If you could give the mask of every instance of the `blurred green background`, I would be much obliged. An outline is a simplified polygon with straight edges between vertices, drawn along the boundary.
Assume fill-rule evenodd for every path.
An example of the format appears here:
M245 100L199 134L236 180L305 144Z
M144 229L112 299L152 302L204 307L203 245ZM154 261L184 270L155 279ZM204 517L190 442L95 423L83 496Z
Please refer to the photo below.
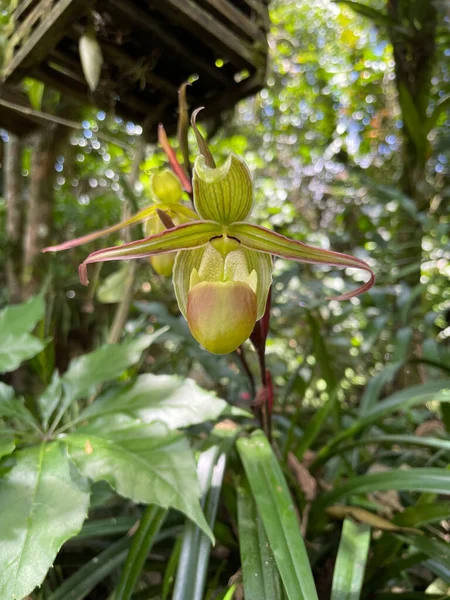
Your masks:
M358 272L275 260L269 337L266 346L266 360L274 385L273 433L275 455L299 513L319 598L336 600L447 597L450 584L448 473L450 412L447 408L450 366L450 116L450 2L441 0L308 1L273 0L270 5L270 60L266 87L223 113L221 121L202 128L218 164L232 151L245 159L252 170L255 186L255 221L299 241L348 253L367 261L376 273L376 284L368 293L343 303L326 299L366 279ZM259 382L257 356L249 341L244 348L251 379L237 354L218 357L205 352L192 337L177 307L171 280L155 273L146 259L130 264L109 262L91 272L91 287L80 286L77 267L89 252L124 241L119 234L59 254L41 254L41 249L113 224L151 202L150 176L168 163L160 147L143 143L143 126L101 110L81 106L31 78L21 83L34 109L81 123L78 130L53 123L25 138L1 130L0 269L2 306L21 303L41 293L45 299L45 314L37 311L29 330L40 343L31 351L29 338L10 341L16 332L5 329L0 354L18 357L4 368L3 382L32 414L38 415L41 396L75 359L110 342L128 343L168 326L141 358L118 369L116 385L132 381L140 372L189 378L232 405L249 411ZM91 559L111 547L111 538L87 534L65 545L42 588L30 598L185 598L243 598L236 488L242 470L236 450L230 449L217 518L209 522L219 542L202 568L206 586L200 592L170 595L180 553L180 519L173 516L172 533L147 556L135 579L133 597L117 593L120 568L128 555L120 545L115 563L96 571ZM140 506L95 483L93 523L112 518L123 524L109 533L115 543L140 516ZM343 584L334 568L341 532L340 520L330 520L323 497L342 489L335 499L416 531L385 532L386 525L365 514L343 513L345 540L356 541L349 558L339 546ZM15 416L0 410L4 436L20 449L54 438L25 436ZM266 583L265 598L314 598L290 586L276 559L283 583ZM189 429L188 438L196 453L216 442L210 426L198 421ZM59 415L65 431L92 400L86 394ZM358 550L367 562L365 577L344 578ZM351 492L340 487L376 474L380 480ZM7 452L0 467L5 478L15 469ZM250 417L239 422L243 435L257 425ZM245 599L258 599L258 592L247 587L244 570ZM412 471L410 483L397 483L398 473ZM8 27L8 3L3 1L2 28ZM139 224L128 239L144 237ZM441 470L442 487L429 483ZM92 567L84 576L69 580L87 565ZM76 591L58 589L71 580ZM260 512L258 492L250 485ZM190 132L192 156L197 145ZM11 317L4 313L2 328ZM202 552L193 544L191 554Z

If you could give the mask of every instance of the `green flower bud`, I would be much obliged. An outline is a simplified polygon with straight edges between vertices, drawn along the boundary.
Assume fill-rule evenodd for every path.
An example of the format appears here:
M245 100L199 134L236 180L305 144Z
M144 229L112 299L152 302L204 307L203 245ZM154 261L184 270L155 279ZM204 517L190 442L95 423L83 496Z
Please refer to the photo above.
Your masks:
M172 274L176 253L171 253L167 254L161 254L150 257L150 262L155 272L162 276L166 277L170 277Z
M151 181L151 188L154 195L162 202L167 204L180 202L182 195L182 188L179 180L172 172L166 169L161 172L153 174Z
M196 284L189 292L187 303L187 319L190 330L194 338L210 352L216 354L226 354L235 350L248 339L255 325L257 313L257 297L250 285L241 281L204 281Z
M150 257L149 260L155 272L164 277L170 277L172 274L176 253L164 253L155 255ZM145 235L148 237L162 232L166 229L164 225L157 214L150 217L144 224Z

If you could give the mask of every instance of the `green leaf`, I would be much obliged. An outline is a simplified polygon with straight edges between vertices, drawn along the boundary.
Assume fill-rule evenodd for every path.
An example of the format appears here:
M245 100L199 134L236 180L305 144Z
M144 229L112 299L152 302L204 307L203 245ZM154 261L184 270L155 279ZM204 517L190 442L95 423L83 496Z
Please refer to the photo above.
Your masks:
M238 512L239 540L241 561L245 596L246 600L259 600L263 598L269 598L273 600L282 600L283 596L281 580L267 538L265 531L247 482L241 482L238 488Z
M131 543L131 538L126 536L112 544L105 550L86 563L78 570L64 581L50 596L47 600L82 600L88 596L95 586L117 570L117 568L125 562Z
M2 338L6 335L19 335L31 332L39 321L44 317L45 311L43 296L39 295L32 298L26 302L21 304L7 307L0 312L0 330Z
M46 344L37 338L29 334L3 336L1 330L2 344L0 350L0 373L13 371L19 367L21 363L35 356L42 351Z
M51 382L44 391L37 399L37 404L41 418L42 424L45 430L47 430L50 418L60 401L63 387L58 371L54 371Z
M343 524L342 533L333 576L331 600L359 600L361 593L364 577L365 567L368 555L371 536L370 531L370 526L363 524L359 524L350 519L345 519Z
M414 527L419 527L426 524L438 521L448 520L450 517L450 502L435 502L430 504L419 504L407 507L402 513L397 513L392 521L399 526Z
M415 535L404 536L396 533L395 537L404 543L411 545L419 551L425 554L437 564L442 566L442 570L446 573L445 580L450 584L450 548L447 542L425 536ZM438 574L442 577L441 573Z
M97 386L111 379L115 379L127 369L137 363L140 359L143 351L149 347L168 328L162 328L152 334L142 335L135 339L117 344L108 344L88 354L82 356L71 361L68 369L61 379L64 393L52 426L53 431L69 406L76 400L93 394Z
M7 307L0 312L0 337L2 341L0 349L0 373L9 372L18 368L22 362L31 358L43 350L46 343L29 334L43 317L45 312L45 306L42 296L36 296L23 304Z
M450 440L446 439L422 437L414 435L381 435L376 437L364 438L356 441L344 446L339 447L339 453L342 453L350 449L360 446L368 446L372 444L385 444L414 445L445 450L450 451Z
M291 239L260 226L247 223L234 223L229 228L229 235L237 238L245 248L271 254L286 259L309 264L323 264L361 269L370 273L370 280L355 290L339 296L334 299L341 300L348 299L369 290L376 279L370 266L362 260L348 255L307 245L301 242Z
M88 354L72 360L62 379L66 393L74 400L87 396L94 391L95 386L110 380L115 379L127 369L139 361L143 351L147 349L166 329L161 329L152 334L141 335L135 339L117 344L108 344Z
M172 600L202 600L204 596L204 589L207 573L211 544L210 539L193 523L186 523L180 553ZM226 452L230 446L229 440L225 439L224 446L220 445L213 446L200 454L197 467L197 473L202 493L202 506L204 506L206 518L211 529L214 525L226 463Z
M319 451L317 456L312 466L312 470L316 468L338 452L336 448L341 442L349 438L354 438L357 434L368 426L397 411L410 409L415 406L433 401L442 402L450 402L450 391L448 380L444 379L409 387L398 392L377 403L352 425L337 435Z
M216 419L228 406L225 401L216 397L213 393L203 390L190 379L183 379L176 376L144 374L138 377L134 383L119 390L115 389L98 398L80 415L79 420L84 420L117 413L123 413L147 423L158 421L165 423L169 429L181 428Z
M90 593L98 584L109 576L114 574L127 558L132 541L132 537L127 535L116 542L112 543L108 548L83 565L79 570L65 580L62 584L47 600L82 600L90 595ZM173 532L171 529L165 529L156 536L155 542L159 542L171 537Z
M0 439L0 458L7 455L12 453L13 452L15 448L15 444L14 440L15 439L3 437L5 438Z
M117 303L121 301L125 292L127 280L129 276L129 264L127 263L122 267L105 278L98 287L96 291L96 298L100 303L109 304Z
M444 596L441 594L436 595L422 592L408 592L404 593L392 592L385 592L376 595L374 600L448 600L450 596Z
M149 552L162 525L167 514L167 510L153 506L148 506L133 537L133 541L124 566L119 583L115 592L115 600L129 600L132 594L143 568Z
M389 471L354 477L345 483L340 485L333 490L316 499L315 510L321 510L331 504L335 503L342 498L353 493L364 494L376 491L389 490L403 490L423 492L432 492L446 495L450 494L450 472L443 469L435 468L412 468L407 470L399 469L394 469Z
M271 449L270 445L262 431L256 431L251 437L238 439L237 447L257 506L262 519L267 536L288 596L290 600L317 600L317 594L308 557L290 493L279 464Z
M426 133L429 133L433 128L437 126L439 119L441 115L445 115L448 110L450 106L450 94L446 94L446 95L439 99L430 117L428 118L426 128Z
M399 102L405 126L408 131L410 137L413 141L416 148L419 153L423 153L425 149L427 141L426 136L426 128L424 122L417 109L414 100L406 86L402 83L398 83Z
M85 522L81 530L76 537L76 540L107 536L117 536L128 532L136 523L136 518L132 517L113 517L109 518L90 520Z
M26 407L21 399L14 398L14 389L1 382L0 383L0 417L19 421L28 425L35 429L37 428L37 424L31 412Z
M120 494L138 502L157 505L166 508L172 507L183 513L193 521L207 534L213 537L199 505L200 490L197 479L195 462L187 440L178 432L170 432L164 424L160 423L147 424L133 423L121 429L90 434L89 432L72 434L66 438L70 456L75 462L83 475L95 481L106 480Z
M17 463L0 482L0 556L0 598L19 600L31 593L35 587L41 584L57 553L63 543L79 531L86 516L89 504L89 495L69 461L64 447L57 443L51 443L28 449L15 453Z

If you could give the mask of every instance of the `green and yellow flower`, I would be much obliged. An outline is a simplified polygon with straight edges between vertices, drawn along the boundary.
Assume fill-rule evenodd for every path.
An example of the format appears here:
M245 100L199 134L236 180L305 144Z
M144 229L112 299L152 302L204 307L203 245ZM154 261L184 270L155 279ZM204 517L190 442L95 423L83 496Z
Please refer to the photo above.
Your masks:
M264 314L268 294L272 281L272 255L303 263L322 264L363 269L370 274L369 280L357 289L337 297L338 300L345 300L367 291L374 284L374 275L369 265L362 260L345 254L313 247L249 222L253 201L253 189L251 176L245 161L232 153L220 167L207 166L204 155L197 157L193 171L193 191L195 212L179 203L165 201L158 204L157 208L167 214L170 228L166 228L165 221L152 205L127 221L125 225L159 217L158 231L146 229L149 236L142 240L117 247L113 247L91 253L79 267L81 283L88 284L87 266L92 263L150 257L174 256L173 281L179 307L195 339L212 353L225 354L233 351L249 337L256 323ZM63 250L121 228L123 223L102 232L46 249L50 251Z

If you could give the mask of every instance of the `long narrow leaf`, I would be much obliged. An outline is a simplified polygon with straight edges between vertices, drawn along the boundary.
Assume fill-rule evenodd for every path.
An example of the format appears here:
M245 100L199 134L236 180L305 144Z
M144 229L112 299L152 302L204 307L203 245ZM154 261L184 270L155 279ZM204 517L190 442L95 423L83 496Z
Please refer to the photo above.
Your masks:
M200 600L203 596L203 591L210 550L210 541L205 539L203 532L191 522L188 522L185 528L172 600ZM205 515L212 530L214 524L225 467L225 456L221 451L220 446L213 446L200 455L197 468L198 477L203 495L202 505L205 509Z
M129 547L131 543L131 538L125 536L88 562L73 575L64 581L64 582L47 600L82 600L87 597L95 586L112 573L124 562L127 556Z
M280 467L268 441L262 431L255 431L250 438L242 438L238 440L237 447L271 547L288 596L290 600L317 600L317 593L312 575L310 564L289 490Z
M260 600L265 597L274 600L282 600L283 596L279 573L274 560L261 519L247 483L245 480L238 486L238 517L241 561L245 596L246 600Z
M327 506L335 503L342 498L352 493L362 494L385 490L404 490L422 492L431 492L439 494L450 495L450 472L446 470L437 468L413 468L408 470L398 469L355 477L319 498L316 502L314 510L322 510Z
M348 518L344 520L342 532L333 578L331 600L359 600L363 583L365 567L369 550L371 534L369 525L356 523L352 520Z
M128 600L132 594L148 555L151 548L167 514L167 509L163 509L157 506L150 505L146 509L138 529L133 537L133 541L124 566L116 591L115 600Z
M402 410L406 410L418 405L427 403L431 401L446 402L450 402L450 389L448 381L444 379L410 387L394 394L379 402L362 417L356 420L353 424L337 435L324 446L319 452L312 466L313 471L327 460L334 454L335 447L345 440L354 438L360 432L383 417Z

